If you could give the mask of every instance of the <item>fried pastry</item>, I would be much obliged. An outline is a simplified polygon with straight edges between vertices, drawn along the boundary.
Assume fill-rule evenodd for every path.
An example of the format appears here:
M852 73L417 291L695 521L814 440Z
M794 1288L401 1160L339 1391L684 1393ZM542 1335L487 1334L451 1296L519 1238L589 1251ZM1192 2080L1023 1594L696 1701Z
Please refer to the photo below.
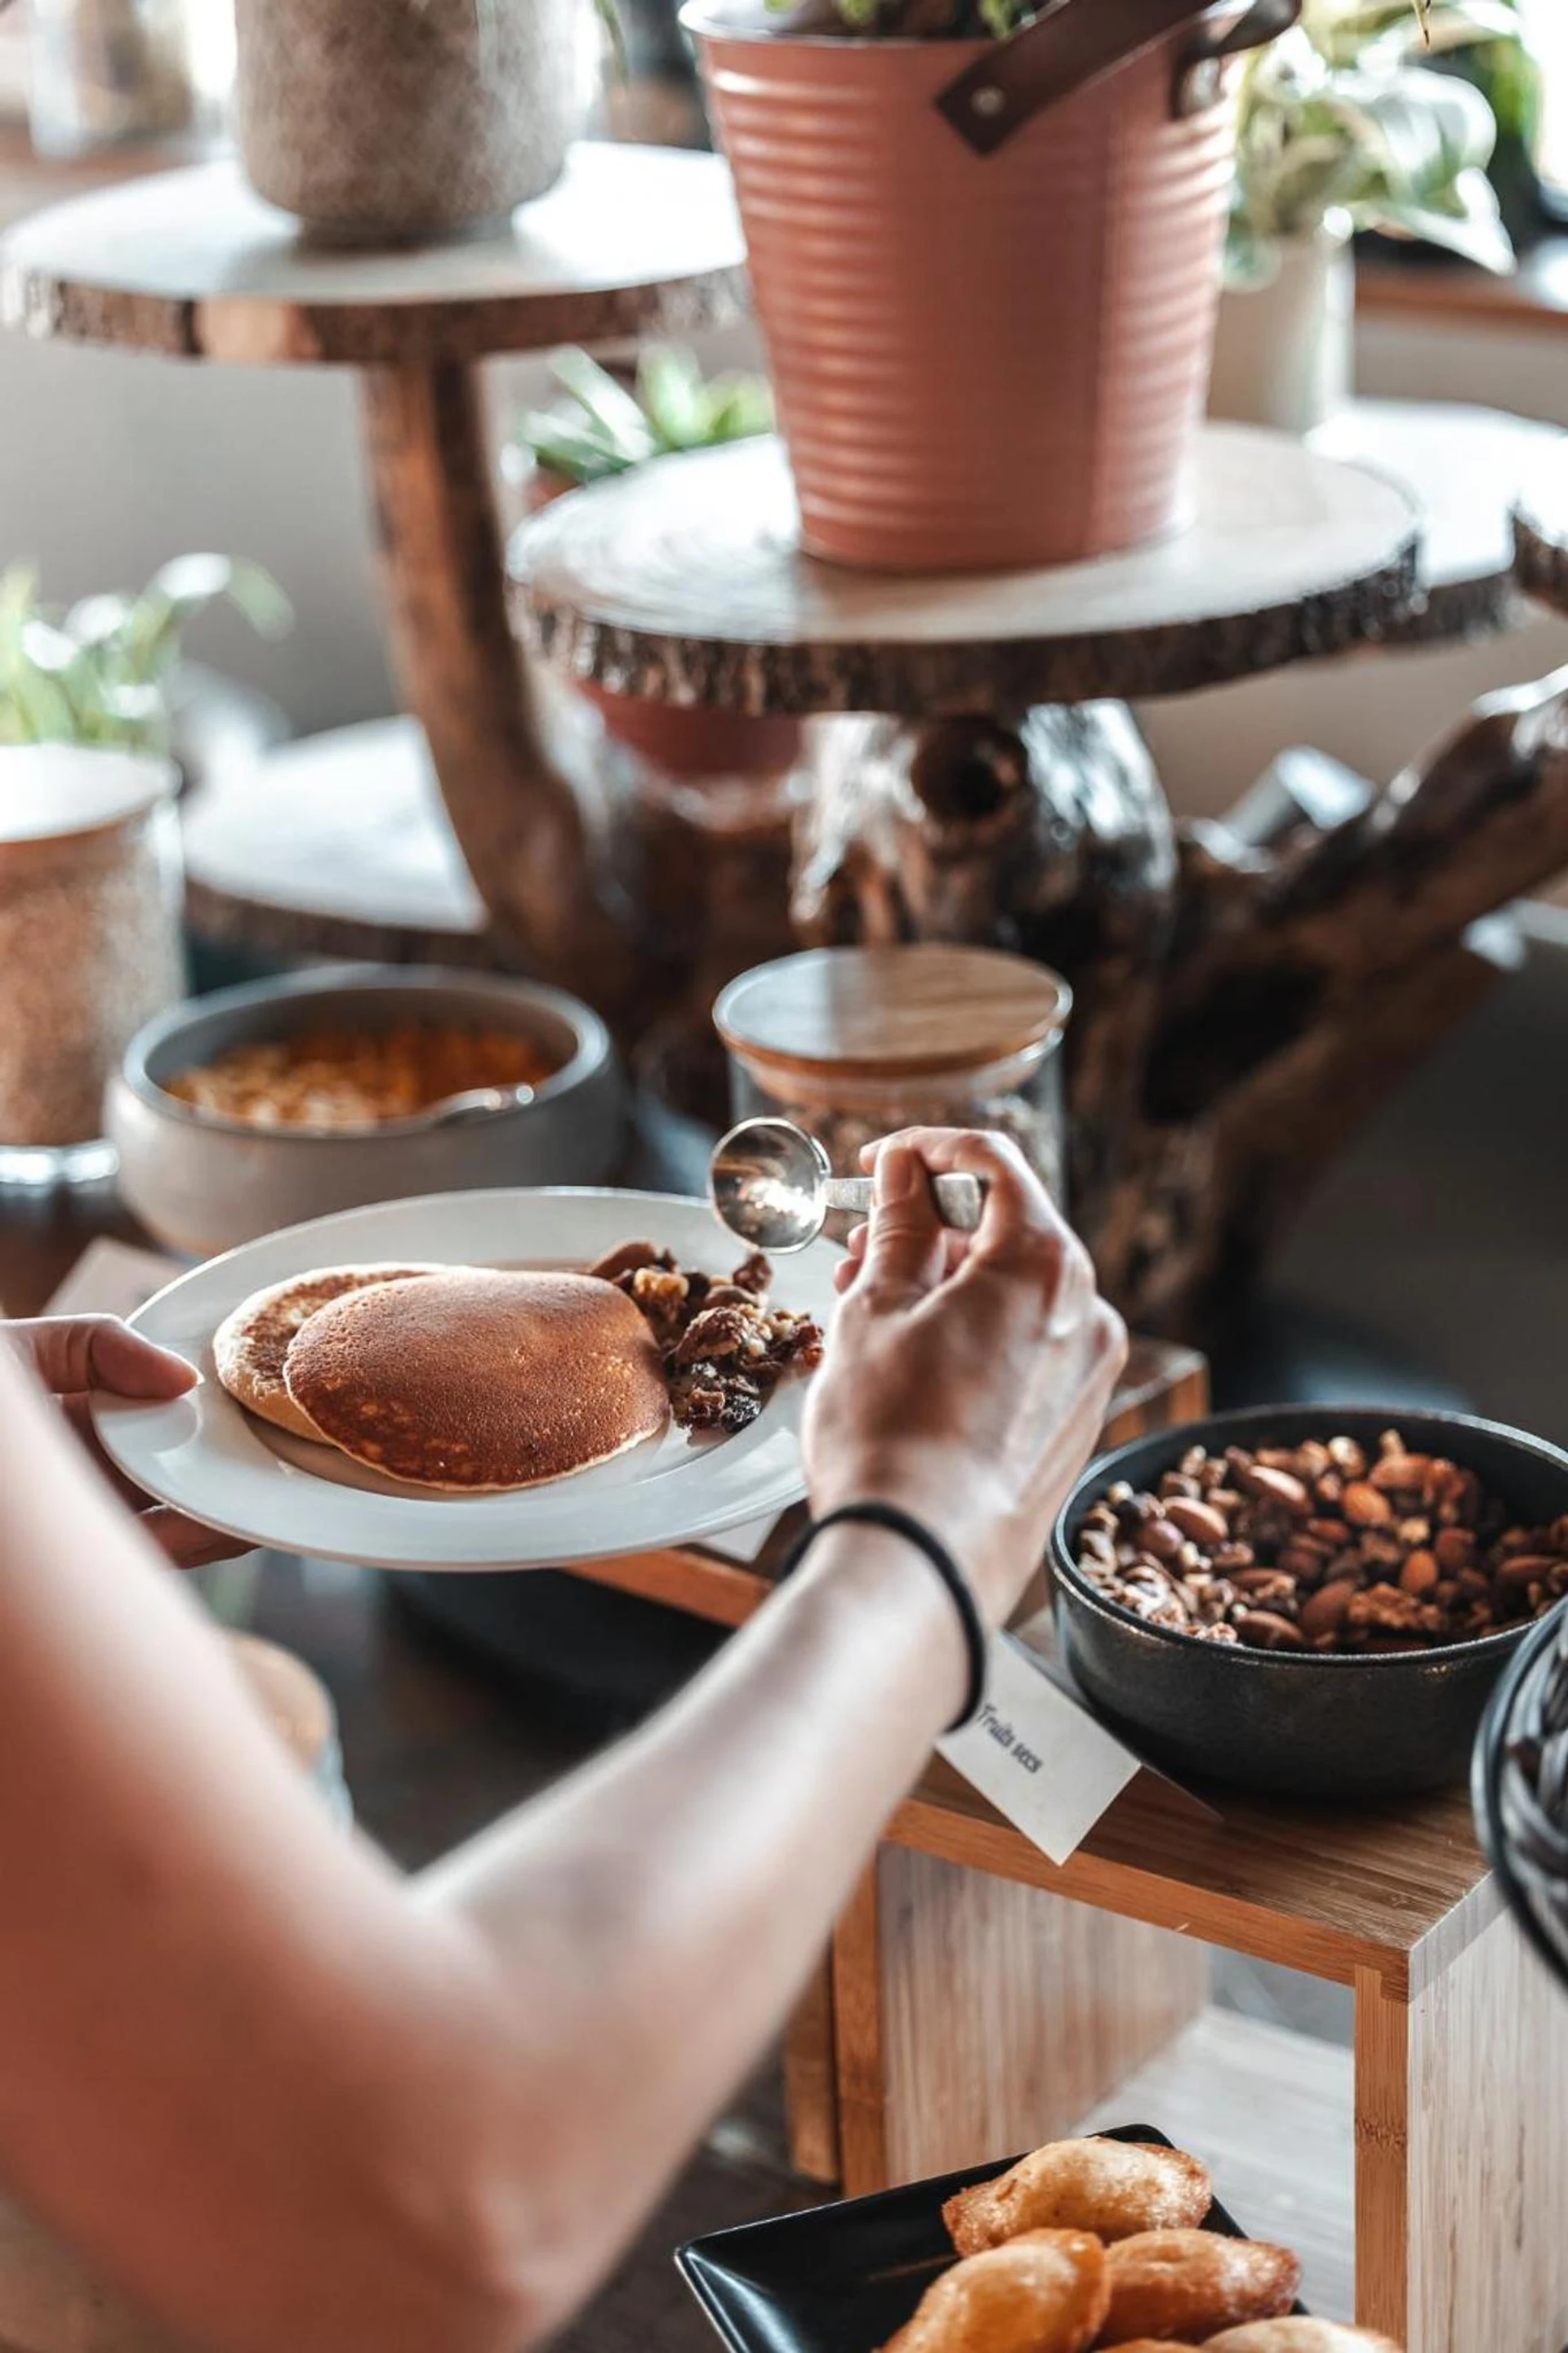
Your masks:
M1106 2353L1192 2353L1192 2348L1169 2340L1142 2338L1113 2348L1106 2348Z
M1300 2267L1296 2255L1278 2246L1186 2228L1142 2234L1121 2241L1107 2251L1111 2305L1100 2341L1106 2347L1121 2347L1141 2337L1202 2345L1221 2331L1288 2313L1298 2294Z
M1077 2232L1036 2232L955 2263L929 2287L912 2318L883 2348L883 2353L1083 2353L1094 2341L1107 2312L1106 2257L1098 2239Z
M1333 2322L1302 2316L1289 2316L1240 2327L1212 2339L1204 2353L1399 2353L1399 2348L1386 2337Z
M944 2204L943 2220L961 2255L1001 2244L1023 2232L1045 2228L1089 2231L1109 2242L1150 2232L1193 2227L1204 2221L1212 2202L1212 2186L1206 2169L1193 2158L1165 2147L1099 2138L1079 2138L1042 2146L998 2178L958 2193Z

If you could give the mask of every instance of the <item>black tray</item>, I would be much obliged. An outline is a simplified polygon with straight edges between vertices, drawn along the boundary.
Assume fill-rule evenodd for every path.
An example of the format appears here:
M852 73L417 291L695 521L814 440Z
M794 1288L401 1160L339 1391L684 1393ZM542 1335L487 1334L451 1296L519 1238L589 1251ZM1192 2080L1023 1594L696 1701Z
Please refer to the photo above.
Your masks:
M675 2263L731 2353L873 2353L910 2318L929 2284L958 2259L942 2220L942 2207L955 2192L999 2175L1018 2160L1007 2158L877 2194L708 2234L678 2250ZM1093 2137L1173 2147L1167 2137L1152 2127L1134 2124ZM1216 2202L1203 2227L1230 2237L1247 2236Z

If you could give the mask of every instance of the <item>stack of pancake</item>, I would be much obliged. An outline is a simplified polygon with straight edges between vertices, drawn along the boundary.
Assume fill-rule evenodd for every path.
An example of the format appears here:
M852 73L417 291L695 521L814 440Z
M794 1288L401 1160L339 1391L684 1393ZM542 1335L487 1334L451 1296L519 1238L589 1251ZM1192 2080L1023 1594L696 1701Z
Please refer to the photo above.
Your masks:
M670 1403L658 1345L643 1314L619 1289L595 1275L441 1266L363 1265L311 1271L256 1294L232 1312L214 1338L220 1382L252 1414L294 1435L331 1446L366 1469L414 1488L449 1493L505 1493L559 1479L611 1459L666 1429Z

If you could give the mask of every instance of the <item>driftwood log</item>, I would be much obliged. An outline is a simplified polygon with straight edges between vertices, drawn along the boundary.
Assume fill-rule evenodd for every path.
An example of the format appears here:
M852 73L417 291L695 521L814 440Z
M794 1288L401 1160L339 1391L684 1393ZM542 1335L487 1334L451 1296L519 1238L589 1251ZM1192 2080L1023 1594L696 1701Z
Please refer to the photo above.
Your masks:
M1072 1205L1111 1295L1141 1329L1198 1336L1249 1276L1348 1135L1490 985L1500 968L1479 922L1568 866L1568 670L1486 702L1424 763L1333 817L1285 801L1260 822L1257 799L1233 824L1183 828L1173 877L1163 807L1127 713L1033 711L1013 723L952 720L922 727L867 723L854 791L845 785L845 744L829 764L797 881L796 913L808 936L825 941L939 937L1010 944L1057 965L1073 985L1084 1017L1068 1068L1076 1186Z

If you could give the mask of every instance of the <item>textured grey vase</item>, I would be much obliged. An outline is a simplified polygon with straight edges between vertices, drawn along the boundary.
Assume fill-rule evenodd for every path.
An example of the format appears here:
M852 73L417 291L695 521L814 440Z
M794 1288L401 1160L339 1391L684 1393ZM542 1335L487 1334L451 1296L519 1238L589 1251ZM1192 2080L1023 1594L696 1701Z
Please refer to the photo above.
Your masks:
M346 243L408 242L452 234L500 216L549 187L559 175L585 100L584 62L589 0L237 0L237 132L245 171L259 195L301 218L318 235Z

